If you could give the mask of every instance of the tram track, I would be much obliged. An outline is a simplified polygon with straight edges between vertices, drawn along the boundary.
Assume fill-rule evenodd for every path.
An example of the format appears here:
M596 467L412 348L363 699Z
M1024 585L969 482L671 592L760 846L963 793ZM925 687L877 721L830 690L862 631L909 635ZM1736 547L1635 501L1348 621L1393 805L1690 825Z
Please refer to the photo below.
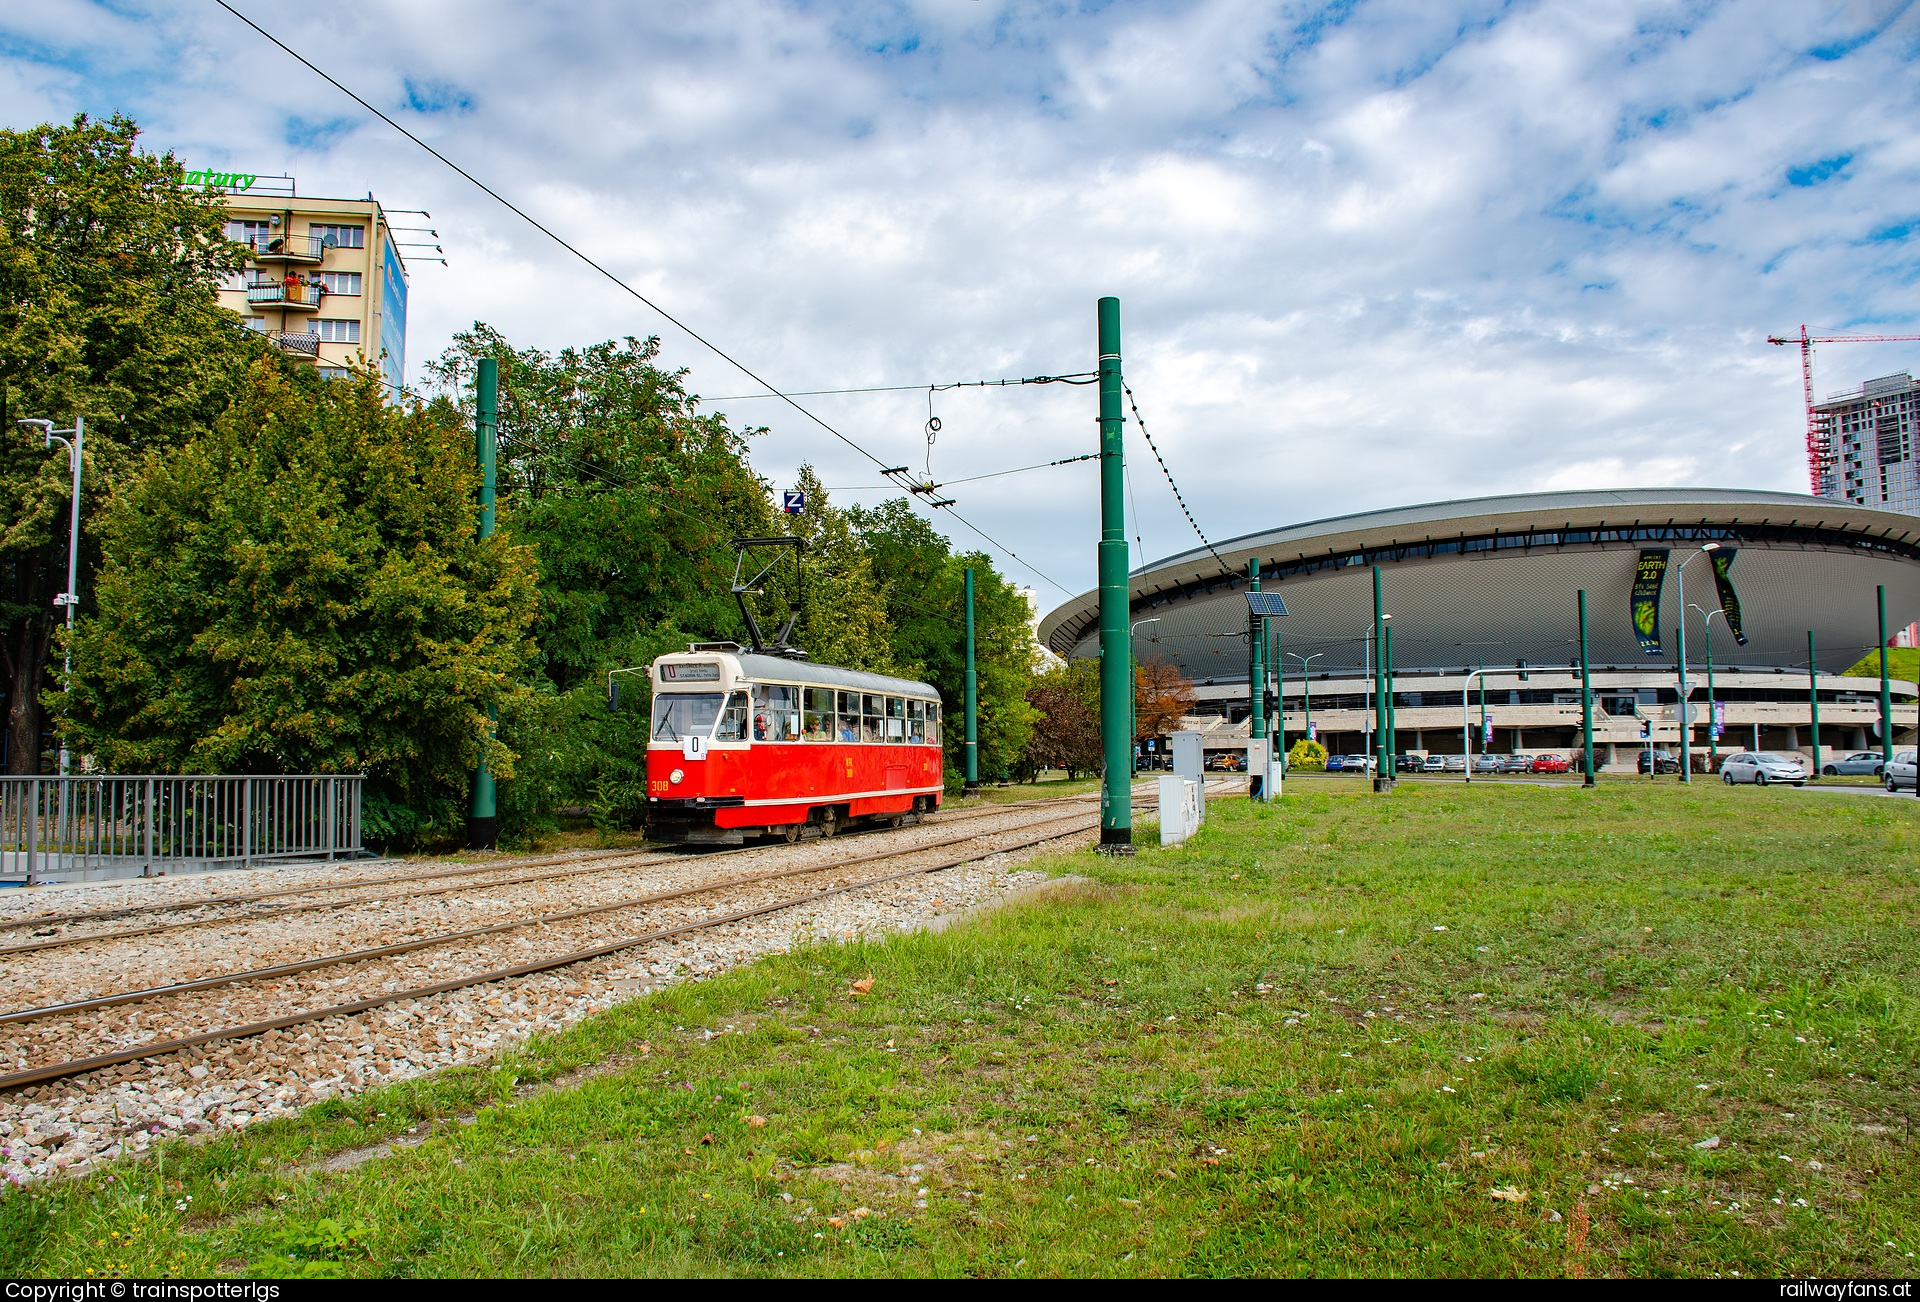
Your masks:
M10 1036L0 1048L0 1060L18 1060L24 1051L45 1050L49 1039L63 1040L70 1056L0 1075L1 1092L171 1054L217 1041L250 1038L304 1023L349 1016L387 1005L559 969L634 948L1019 850L1092 830L1099 820L1075 813L856 856L749 874L572 909L511 919L495 924L286 964L0 1014L0 1025L15 1025L81 1016L131 1004L170 1005L172 1025L158 1031L135 1016L124 1026L66 1024L67 1035ZM419 984L405 984L405 972L390 960L521 931L753 888L791 877L833 874L861 864L920 856L969 842L980 843L966 852L889 873L858 875L816 891L749 904L746 908L679 919L641 933L605 939L557 954L544 953L504 966L482 966L481 970ZM221 1027L203 1024L228 1012L229 999L213 1005L183 998L252 983L275 983L326 969L356 965L378 981L377 965L400 978L361 998ZM276 987L256 992L282 1007L300 991ZM103 1053L79 1053L78 1047L101 1047L101 1039L123 1043ZM196 1011L203 1026L178 1035L178 1022L195 1020ZM123 1042L129 1034L164 1036L129 1046ZM1034 833L1008 845L1000 840L1023 833Z
M276 905L250 913L220 913L173 923L155 923L107 932L85 932L0 944L0 956L30 953L94 941L160 935L191 927L289 917L299 913L350 907L354 905L579 877L656 864L702 861L743 854L762 854L786 847L776 842L716 850L701 848L664 850L646 848L576 853L328 883L311 883L237 895L212 895L146 905L48 915L26 915L0 919L0 932L104 922L130 917L186 912L197 909L220 910L277 899L371 889L389 885L466 878L556 864L571 865L555 871L487 881L466 881L441 888L359 896L313 904ZM998 814L1009 810L1094 801L1098 795L1083 795L1004 804L926 816L915 826L934 826ZM862 837L899 829L879 827L854 830L850 835Z

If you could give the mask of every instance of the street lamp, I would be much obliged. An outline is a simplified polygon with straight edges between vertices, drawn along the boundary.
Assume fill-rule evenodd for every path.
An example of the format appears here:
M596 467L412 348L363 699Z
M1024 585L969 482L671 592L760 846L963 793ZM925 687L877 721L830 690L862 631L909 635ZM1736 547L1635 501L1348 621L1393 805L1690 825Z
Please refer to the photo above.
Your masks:
M1153 617L1133 622L1129 629L1129 647L1130 663L1129 667L1130 741L1130 754L1138 743L1137 718L1137 673L1136 669L1137 657L1133 651L1133 634L1140 626L1161 621L1160 617ZM1137 753L1134 759L1134 771L1137 772Z
M1308 673L1308 667L1311 660L1323 656L1325 651L1302 657L1296 653L1285 653L1286 657L1300 661L1302 669L1304 721L1304 726L1309 739L1313 739L1311 715L1310 684Z
M1686 678L1687 665L1685 623L1684 569L1691 561L1719 549L1718 542L1708 542L1680 563L1676 570L1677 594L1680 610L1678 641L1679 666L1677 682L1678 708L1681 747L1680 766L1680 778L1683 783L1690 785L1690 757L1691 725L1689 696L1691 689Z
M75 427L64 430L56 429L50 419L22 418L18 423L39 429L44 438L43 446L49 450L56 441L67 447L72 478L68 573L66 592L55 595L54 604L65 608L65 620L69 633L64 669L67 681L62 689L70 692L71 658L71 632L77 606L77 572L80 526L81 481L84 440L84 417L76 417ZM60 774L64 776L69 772L69 748L63 734L58 761ZM62 435L73 435L70 440Z
M1709 769L1713 768L1717 761L1717 735L1714 717L1714 700L1715 692L1713 663L1711 653L1711 618L1717 614L1726 622L1725 611L1718 607L1708 610L1695 603L1689 603L1690 608L1702 614L1705 641L1708 684L1707 710L1708 716L1710 752Z

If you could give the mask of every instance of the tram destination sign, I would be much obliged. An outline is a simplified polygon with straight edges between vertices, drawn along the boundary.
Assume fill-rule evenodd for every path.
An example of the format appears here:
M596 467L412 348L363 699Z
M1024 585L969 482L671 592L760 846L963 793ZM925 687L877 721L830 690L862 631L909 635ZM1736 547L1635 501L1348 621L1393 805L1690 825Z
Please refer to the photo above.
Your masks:
M661 667L661 681L719 681L719 664L711 662L704 663L666 664Z

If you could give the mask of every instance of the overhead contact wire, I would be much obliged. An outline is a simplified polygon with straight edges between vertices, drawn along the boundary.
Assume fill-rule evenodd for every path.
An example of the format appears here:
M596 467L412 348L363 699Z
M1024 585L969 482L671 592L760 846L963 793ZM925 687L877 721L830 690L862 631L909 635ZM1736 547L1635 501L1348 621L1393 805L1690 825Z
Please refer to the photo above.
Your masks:
M1133 393L1123 380L1122 387L1134 416L1135 421L1160 467L1170 487L1177 502L1194 531L1220 566L1223 576L1237 577L1218 552L1198 523L1187 504L1164 459L1159 452L1141 416Z

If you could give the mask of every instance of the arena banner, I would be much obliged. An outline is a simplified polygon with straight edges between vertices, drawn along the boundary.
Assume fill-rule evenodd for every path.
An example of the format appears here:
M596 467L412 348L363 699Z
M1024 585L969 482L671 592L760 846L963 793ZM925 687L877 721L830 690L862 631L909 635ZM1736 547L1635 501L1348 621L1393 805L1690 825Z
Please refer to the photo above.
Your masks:
M1731 581L1729 570L1738 549L1723 548L1711 554L1713 568L1719 602L1728 627L1739 645L1745 646L1748 640L1743 631L1740 605L1737 593Z
M1644 550L1640 552L1632 596L1632 617L1641 648L1648 656L1662 655L1659 627L1659 603L1669 557L1668 550Z

